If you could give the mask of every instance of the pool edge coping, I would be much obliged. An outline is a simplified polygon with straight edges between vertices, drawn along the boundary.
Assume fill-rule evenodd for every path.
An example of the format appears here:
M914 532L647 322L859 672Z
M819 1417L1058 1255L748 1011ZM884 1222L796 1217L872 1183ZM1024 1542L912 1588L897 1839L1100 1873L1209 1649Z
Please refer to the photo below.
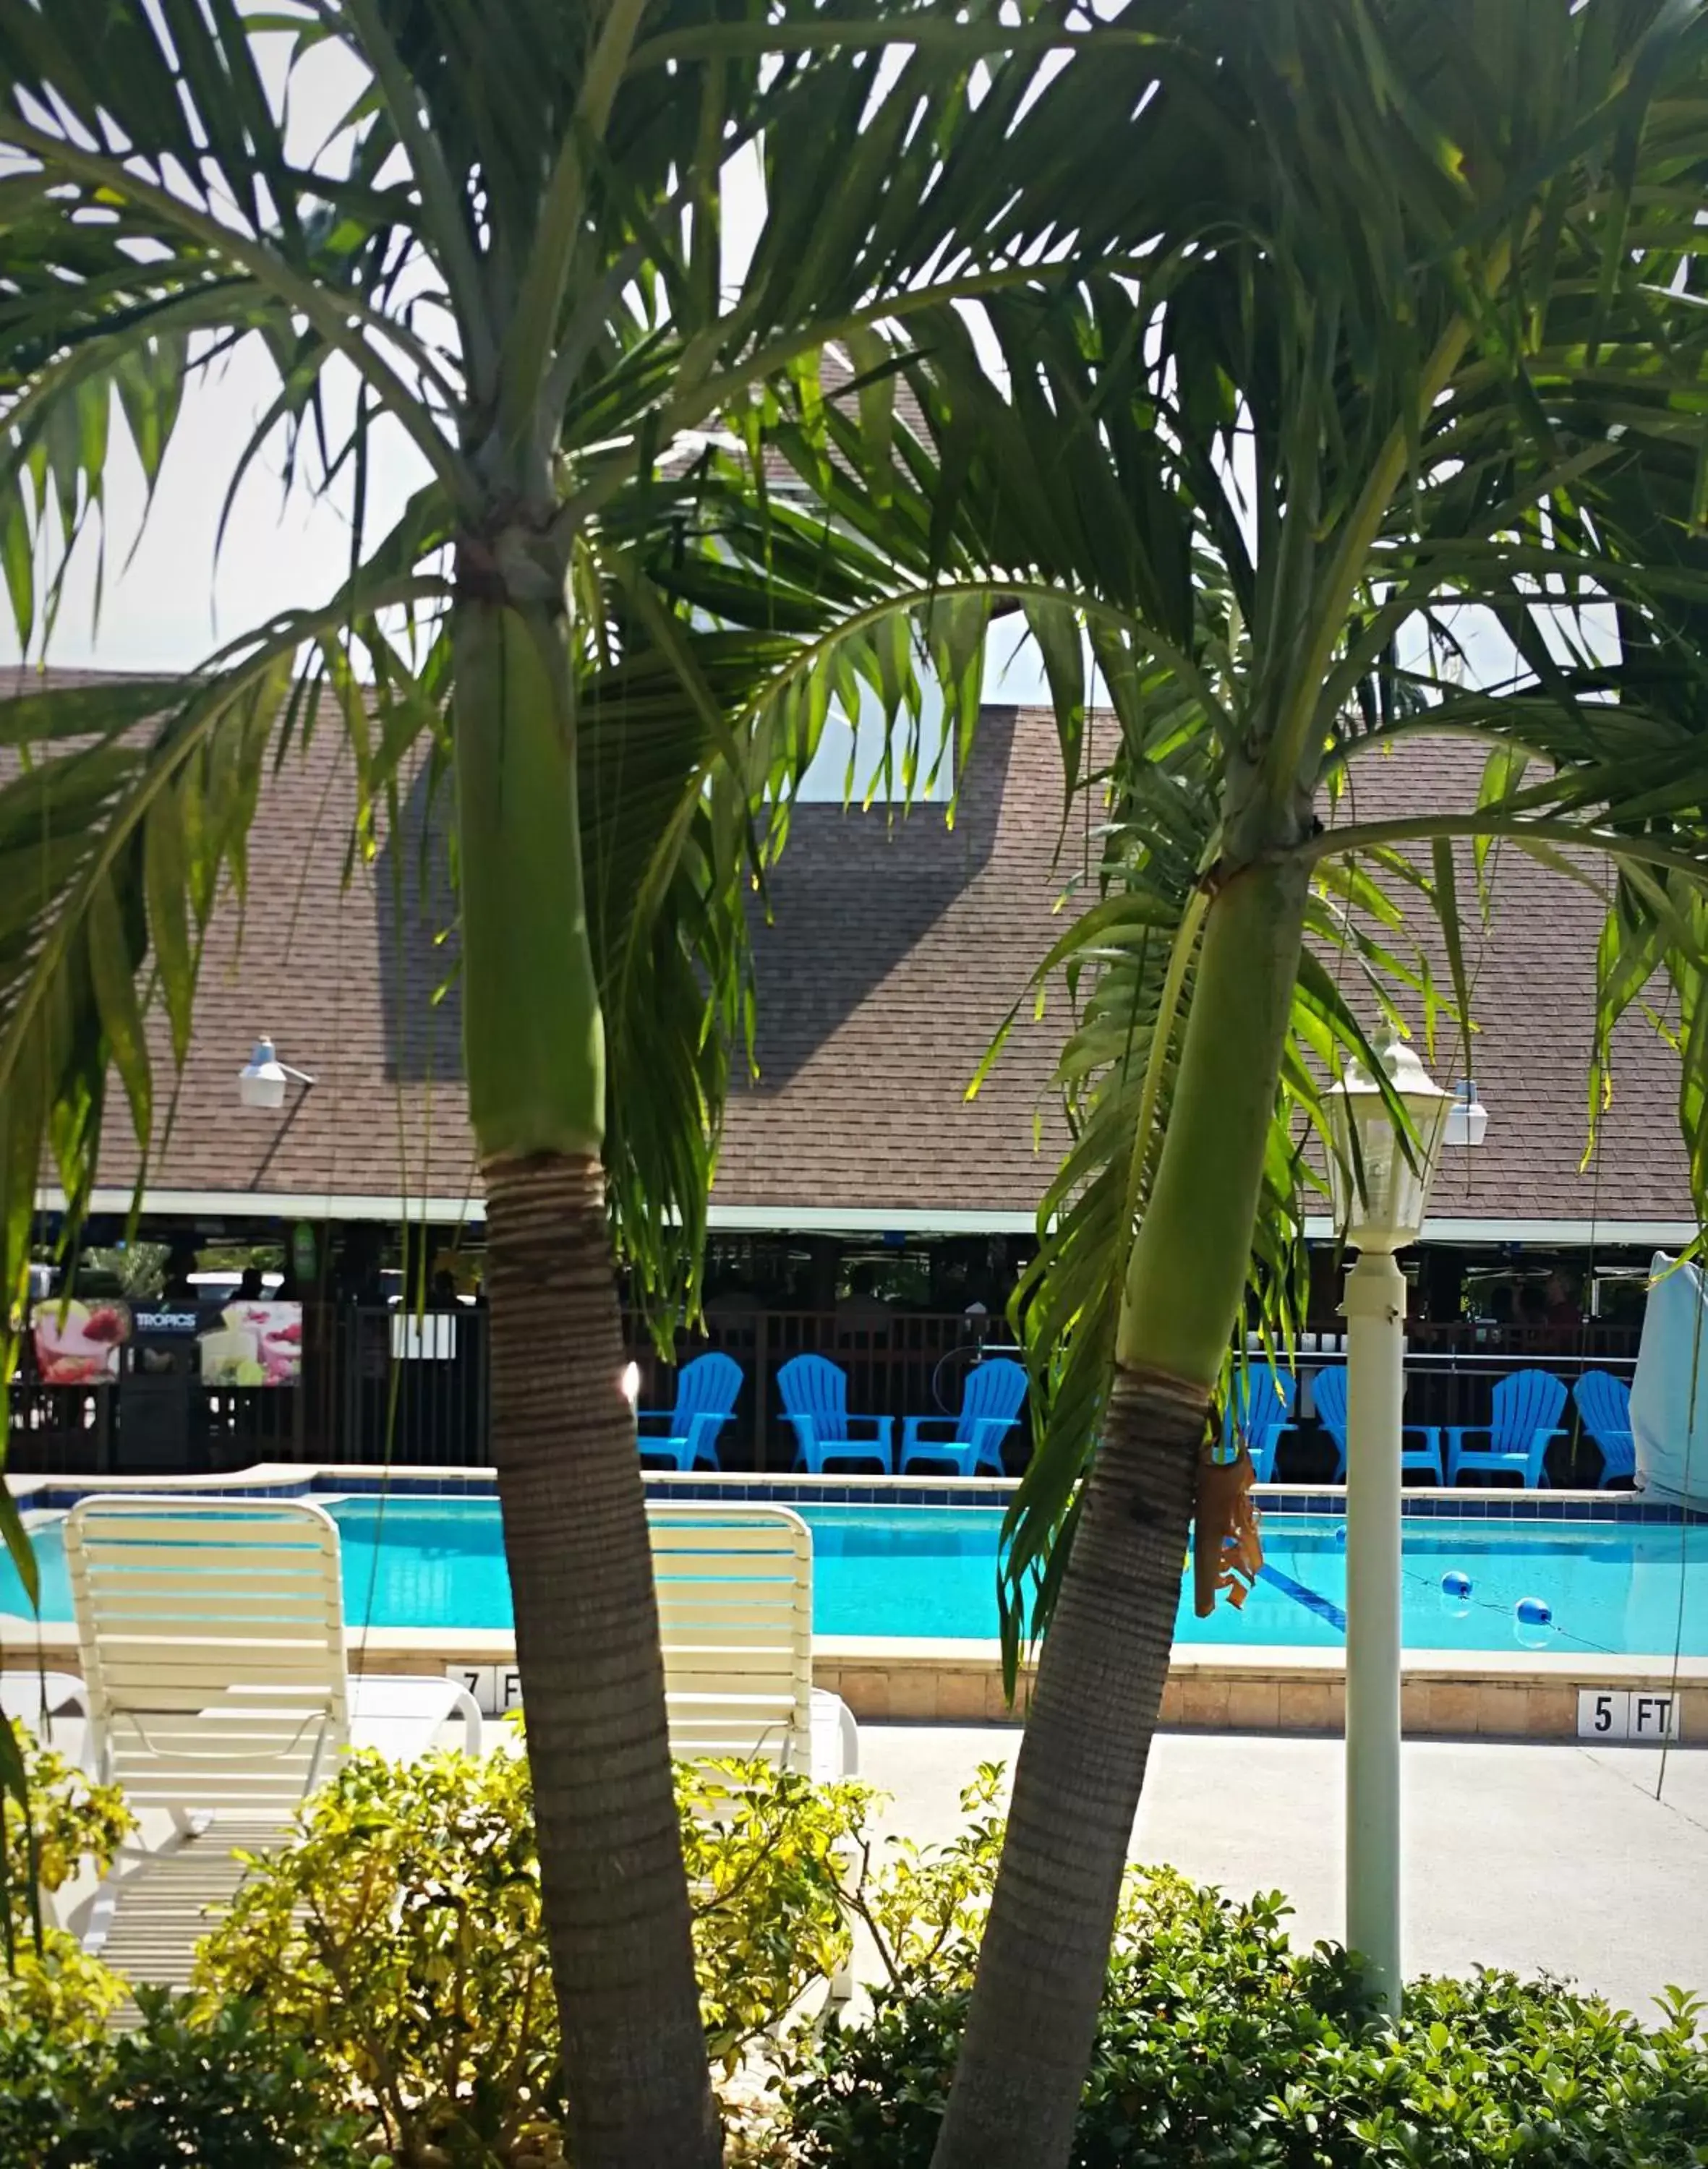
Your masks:
M1663 1653L1624 1655L1419 1649L1405 1653L1401 1675L1406 1681L1516 1685L1672 1686L1708 1692L1708 1656L1672 1657ZM814 1640L814 1665L841 1669L1001 1671L1001 1644L993 1639L819 1635ZM451 1663L459 1653L487 1663L514 1661L514 1631L491 1628L346 1628L346 1647L353 1671L366 1659L379 1660L381 1670L396 1670L399 1660L435 1659ZM1220 1645L1175 1643L1170 1654L1172 1675L1265 1678L1304 1676L1326 1683L1344 1681L1344 1651L1276 1644ZM9 1655L37 1652L56 1661L77 1654L77 1626L70 1621L35 1622L20 1615L0 1613L0 1644ZM1028 1660L1021 1669L1029 1676L1036 1668Z

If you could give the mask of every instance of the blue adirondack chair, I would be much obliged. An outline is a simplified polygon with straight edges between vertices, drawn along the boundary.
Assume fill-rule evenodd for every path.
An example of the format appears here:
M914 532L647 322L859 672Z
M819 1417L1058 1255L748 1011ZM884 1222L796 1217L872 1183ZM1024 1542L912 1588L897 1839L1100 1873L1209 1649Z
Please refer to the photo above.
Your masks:
M1242 1442L1252 1462L1255 1480L1262 1484L1272 1481L1279 1436L1293 1414L1297 1383L1293 1373L1278 1371L1268 1362L1236 1370L1223 1426L1223 1448L1230 1458Z
M1546 1485L1545 1456L1551 1441L1563 1435L1557 1426L1567 1399L1567 1388L1556 1376L1539 1369L1528 1369L1506 1376L1494 1387L1491 1426L1448 1426L1447 1482L1456 1484L1461 1474L1517 1474L1524 1489ZM1463 1442L1470 1435L1486 1436L1490 1442L1485 1449L1468 1448Z
M777 1376L785 1418L794 1430L797 1440L796 1463L812 1474L822 1474L829 1461L877 1461L885 1474L894 1473L894 1417L888 1415L849 1416L846 1408L846 1376L841 1367L822 1356L805 1353L782 1365ZM865 1427L865 1435L857 1435L856 1426Z
M955 1418L910 1415L905 1418L900 1465L904 1474L915 1461L951 1463L958 1475L969 1476L988 1463L999 1476L1004 1473L1001 1442L1017 1422L1027 1386L1025 1367L1010 1358L993 1357L975 1364L966 1375L960 1414ZM951 1426L948 1437L927 1437L927 1429Z
M678 1371L675 1406L671 1411L638 1411L641 1458L661 1458L680 1471L691 1471L703 1461L717 1469L720 1465L717 1445L718 1436L734 1413L743 1379L740 1364L726 1354L713 1351L688 1362ZM649 1425L663 1425L664 1433L649 1435L643 1427Z
M1636 1458L1630 1411L1631 1388L1624 1381L1604 1371L1592 1371L1581 1374L1572 1390L1583 1426L1603 1453L1602 1485L1615 1478L1635 1476Z
M1348 1375L1344 1365L1316 1372L1311 1383L1316 1415L1332 1440L1337 1449L1336 1483L1345 1481L1348 1457ZM1406 1426L1402 1427L1401 1470L1433 1474L1437 1484L1445 1484L1439 1427L1430 1426ZM1422 1446L1408 1448L1404 1442L1407 1438L1422 1439Z

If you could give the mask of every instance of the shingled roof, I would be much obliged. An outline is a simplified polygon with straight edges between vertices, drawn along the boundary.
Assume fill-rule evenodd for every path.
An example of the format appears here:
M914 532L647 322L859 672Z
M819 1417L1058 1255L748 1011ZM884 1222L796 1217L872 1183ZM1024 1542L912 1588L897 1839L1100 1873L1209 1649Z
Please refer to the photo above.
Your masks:
M760 1076L734 1092L713 1211L723 1227L936 1230L1027 1227L1064 1138L1048 1087L1065 1015L1059 998L1034 1022L1028 1001L993 1075L973 1101L964 1095L983 1053L1059 923L1056 903L1081 842L1060 843L1061 792L1053 723L1046 711L988 709L949 829L937 806L899 813L803 805L771 889L772 922L756 929ZM432 1005L446 967L430 907L418 909L414 837L345 880L353 778L335 725L266 783L251 847L248 908L221 911L208 941L193 1044L169 1136L156 1145L147 1186L152 1209L397 1216L403 1207L444 1218L478 1203L454 999ZM1431 1232L1468 1239L1669 1240L1691 1219L1676 1112L1677 1056L1641 1021L1621 1031L1615 1092L1593 1169L1583 1173L1598 898L1510 850L1495 860L1493 923L1469 936L1476 1019L1474 1070L1492 1119L1481 1150L1450 1154L1435 1189ZM1469 804L1478 772L1476 749L1418 741L1401 756L1357 763L1358 815ZM318 1082L275 1116L238 1106L235 1074L259 1031ZM126 1202L138 1159L126 1114L115 1108L104 1138L100 1204ZM1461 1065L1442 1047L1443 1075Z
M1678 1239L1695 1226L1678 1112L1680 1078L1677 1053L1642 1015L1629 1015L1615 1034L1613 1101L1598 1122L1593 1156L1583 1164L1589 1133L1589 1074L1594 1024L1594 957L1604 917L1605 866L1591 855L1572 861L1592 885L1548 867L1510 845L1496 845L1487 861L1491 908L1486 925L1479 914L1470 846L1455 846L1474 1034L1469 1063L1492 1120L1482 1148L1445 1152L1431 1197L1430 1227L1442 1234L1497 1222L1519 1234L1529 1223L1569 1223L1575 1239ZM1485 759L1482 749L1461 739L1418 738L1396 753L1373 752L1351 764L1352 787L1335 820L1383 820L1426 807L1449 812L1473 805ZM1444 1031L1436 1065L1442 1079L1463 1072L1465 1050L1457 1033ZM1444 976L1439 941L1425 942Z

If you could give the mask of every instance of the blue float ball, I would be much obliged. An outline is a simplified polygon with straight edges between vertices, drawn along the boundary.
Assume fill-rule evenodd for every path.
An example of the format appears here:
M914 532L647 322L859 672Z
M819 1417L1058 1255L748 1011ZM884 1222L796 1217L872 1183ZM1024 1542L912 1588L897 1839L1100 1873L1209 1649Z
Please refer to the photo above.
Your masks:
M1347 1531L1345 1522L1342 1521L1336 1526L1334 1538L1335 1543L1341 1548L1344 1548L1347 1542Z
M1471 1595L1472 1585L1470 1576L1461 1570L1453 1569L1442 1575L1440 1585L1443 1594L1455 1599L1466 1599Z
M1546 1627L1551 1623L1553 1615L1551 1607L1545 1600L1536 1596L1525 1596L1519 1600L1514 1607L1514 1616L1520 1624L1535 1627Z

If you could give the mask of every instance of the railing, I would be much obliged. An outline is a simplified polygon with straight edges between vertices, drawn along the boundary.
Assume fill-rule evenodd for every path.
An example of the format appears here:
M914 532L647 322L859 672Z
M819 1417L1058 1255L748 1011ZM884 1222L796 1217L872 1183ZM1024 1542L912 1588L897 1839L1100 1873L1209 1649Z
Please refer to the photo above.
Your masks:
M296 1386L205 1389L192 1378L166 1383L126 1370L113 1384L52 1388L21 1376L9 1391L8 1467L16 1473L221 1472L264 1460L436 1466L487 1465L488 1314L483 1305L410 1316L383 1307L326 1304L305 1308L302 1378ZM735 1416L720 1442L725 1468L786 1471L793 1459L793 1436L782 1417L776 1373L796 1353L820 1352L846 1370L850 1410L894 1415L957 1410L968 1369L983 1354L1011 1350L1012 1338L1002 1317L953 1313L834 1311L715 1308L702 1333L677 1338L676 1363L714 1347L735 1357L745 1376ZM1591 1324L1581 1328L1503 1329L1499 1347L1486 1345L1493 1329L1412 1324L1408 1329L1406 1421L1441 1425L1486 1423L1495 1382L1513 1369L1539 1364L1571 1384L1583 1369L1603 1367L1628 1378L1634 1368L1636 1330ZM1345 1360L1338 1335L1306 1335L1296 1357L1301 1383L1297 1426L1283 1441L1278 1473L1302 1481L1326 1478L1335 1455L1315 1423L1309 1380L1319 1367ZM640 1320L625 1319L625 1342L640 1372L643 1408L670 1407L675 1365L663 1362ZM1595 1447L1580 1448L1570 1403L1562 1421L1572 1436L1550 1459L1553 1481L1591 1480L1600 1467ZM1023 1422L1010 1436L1010 1466L1022 1466L1029 1443Z
M1599 1480L1603 1456L1593 1440L1583 1437L1570 1388L1585 1371L1604 1369L1628 1383L1635 1372L1635 1354L1529 1352L1521 1350L1496 1354L1417 1348L1416 1329L1408 1329L1403 1418L1407 1425L1482 1426L1491 1420L1494 1388L1502 1378L1522 1369L1549 1370L1567 1385L1569 1395L1559 1422L1565 1436L1550 1450L1546 1468L1552 1485L1593 1488ZM1343 1350L1300 1351L1298 1361L1300 1387L1296 1427L1283 1438L1277 1461L1278 1480L1314 1481L1327 1479L1337 1458L1332 1442L1316 1423L1310 1383L1316 1370L1345 1360Z
M1408 1345L1414 1352L1438 1356L1486 1356L1502 1360L1550 1358L1588 1367L1636 1360L1641 1325L1590 1319L1570 1324L1482 1324L1467 1320L1444 1324L1409 1320L1406 1329Z
M301 1458L331 1463L382 1463L389 1460L419 1466L483 1466L487 1464L488 1314L481 1305L414 1314L382 1306L327 1305L307 1310L296 1451Z
M104 1473L111 1468L114 1387L45 1385L34 1378L19 1377L12 1381L8 1400L7 1468L13 1472L35 1474Z
M832 1359L847 1372L850 1412L892 1415L898 1421L906 1415L958 1413L965 1373L984 1352L1015 1352L1006 1321L987 1314L893 1313L883 1315L755 1309L710 1315L703 1335L678 1340L679 1362L712 1348L729 1354L742 1365L744 1383L734 1419L724 1434L724 1464L766 1473L788 1469L794 1458L794 1437L782 1415L776 1374L795 1355L817 1352ZM631 1351L641 1370L643 1408L669 1408L674 1391L673 1369L662 1364L640 1321L630 1319L625 1328ZM1021 1434L1010 1436L1025 1455Z

